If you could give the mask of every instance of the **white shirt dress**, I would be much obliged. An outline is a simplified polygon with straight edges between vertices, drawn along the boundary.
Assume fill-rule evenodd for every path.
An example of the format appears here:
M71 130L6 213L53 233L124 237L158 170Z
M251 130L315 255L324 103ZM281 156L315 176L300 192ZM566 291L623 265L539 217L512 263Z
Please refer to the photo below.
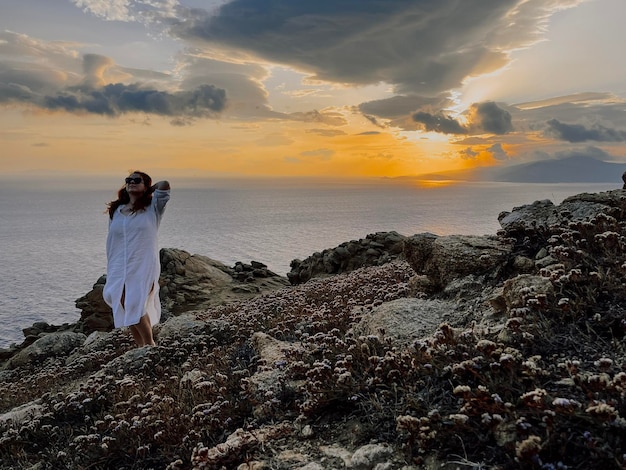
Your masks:
M157 233L165 207L170 198L170 190L154 190L151 205L140 211L127 215L121 213L122 206L118 207L109 223L109 228L106 245L107 259L107 275L103 293L104 300L112 308L115 328L138 324L143 314L148 314L152 325L159 323L161 312L159 293L160 261Z

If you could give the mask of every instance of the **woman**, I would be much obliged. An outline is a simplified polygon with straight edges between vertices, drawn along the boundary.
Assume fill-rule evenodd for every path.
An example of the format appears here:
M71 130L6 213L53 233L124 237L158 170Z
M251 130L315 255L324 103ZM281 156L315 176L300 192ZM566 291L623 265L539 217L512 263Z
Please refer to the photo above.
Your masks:
M161 313L159 290L160 263L157 233L165 207L170 198L170 185L168 181L161 181L153 185L150 176L140 171L134 171L125 180L125 184L118 192L118 198L107 205L110 219L106 245L107 257L107 276L103 294L105 302L112 308L115 327L129 327L137 346L155 345L152 332L152 326L159 322Z

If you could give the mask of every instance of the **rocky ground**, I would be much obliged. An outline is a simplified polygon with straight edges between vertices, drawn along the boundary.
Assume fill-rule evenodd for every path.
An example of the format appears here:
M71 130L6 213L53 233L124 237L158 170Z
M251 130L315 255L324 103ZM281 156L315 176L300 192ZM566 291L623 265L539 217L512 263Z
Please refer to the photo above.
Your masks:
M498 215L502 230L491 236L439 236L425 233L406 237L393 232L373 234L294 262L287 279L276 275L257 262L229 267L206 257L172 249L161 250L164 321L155 327L157 347L134 348L128 331L111 329L110 313L100 299L104 277L77 304L82 311L79 323L60 327L40 324L26 330L23 344L0 352L0 468L65 469L350 469L377 470L430 468L557 469L625 468L626 377L624 333L626 329L626 191L617 191L573 196L557 206L544 200Z

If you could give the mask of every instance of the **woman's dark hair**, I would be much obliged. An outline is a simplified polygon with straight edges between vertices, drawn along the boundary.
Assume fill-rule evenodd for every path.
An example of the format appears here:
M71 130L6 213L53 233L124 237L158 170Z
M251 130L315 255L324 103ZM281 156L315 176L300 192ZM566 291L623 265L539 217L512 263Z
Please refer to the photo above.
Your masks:
M131 175L135 174L141 176L146 189L144 193L135 203L132 209L133 212L135 212L143 210L151 204L153 190L151 177L146 173L139 171L134 171L129 174ZM112 201L107 204L107 212L111 220L115 212L119 206L130 202L130 196L126 189L126 185L125 185L119 189L117 199Z

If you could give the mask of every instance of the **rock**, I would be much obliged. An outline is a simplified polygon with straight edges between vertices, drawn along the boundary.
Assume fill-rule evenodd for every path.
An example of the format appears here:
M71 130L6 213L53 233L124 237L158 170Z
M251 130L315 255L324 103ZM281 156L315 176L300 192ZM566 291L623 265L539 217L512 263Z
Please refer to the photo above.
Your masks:
M106 280L106 275L102 275L93 286L92 290L83 296L77 299L75 303L77 309L81 309L81 314L79 322L84 333L89 334L95 331L110 331L113 327L112 309L104 302L102 294Z
M84 360L85 355L95 351L99 351L105 349L109 343L112 333L109 332L95 331L87 337L81 347L75 349L68 357L65 362L67 366Z
M95 375L96 377L105 376L115 376L136 375L145 365L147 357L154 346L144 346L142 347L134 348L115 358L109 362L100 370Z
M301 351L302 347L296 344L280 341L262 332L255 332L250 339L253 348L259 356L259 371L247 379L247 391L255 397L258 404L254 407L253 414L258 418L265 418L271 416L271 410L266 403L269 397L280 397L285 387L296 391L303 385L302 381L287 380L287 355L296 351Z
M437 300L431 300L408 298L403 298L384 303L377 307L370 313L365 314L352 328L353 333L358 336L367 336L372 335L389 338L398 346L407 347L415 340L429 335L434 332L440 323L455 310L456 303Z
M427 295L433 292L435 287L430 279L425 275L418 275L413 276L408 283L409 292L412 297L419 297L423 295Z
M554 288L550 280L545 277L523 274L505 281L502 294L508 311L512 309L526 307L526 300L530 298L535 298L538 296L546 296L547 301L555 297Z
M105 332L99 331L95 331L88 336L85 341L83 346L84 348L91 347L98 344L106 341L110 334Z
M474 236L454 235L438 237L428 234L419 234L405 240L404 247L404 256L414 270L419 274L426 274L434 285L442 288L452 280L471 274L482 275L489 275L494 278L498 276L498 268L502 268L506 263L512 251L512 246L495 236Z
M24 422L42 415L44 411L44 407L37 401L30 402L15 408L8 412L0 414L0 424L5 425L9 423L15 427L20 425Z
M535 263L533 260L525 256L515 256L513 263L513 267L516 272L525 273L532 273L536 269Z
M583 193L566 198L559 206L555 206L551 201L547 200L536 201L532 204L516 207L510 212L503 212L497 217L502 228L507 235L514 235L528 231L533 231L556 225L566 225L572 222L589 220L602 213L619 218L623 218L626 207L626 195L623 190L616 190L591 194Z
M420 233L407 238L403 244L403 249L404 257L416 272L422 273L426 264L432 255L434 242L437 240L438 236L430 233Z
M160 253L161 261L161 300L164 307L175 314L183 311L207 306L212 303L217 305L221 302L214 294L233 283L233 279L226 265L201 255L192 255L182 250L174 249L162 249Z
M379 464L385 464L393 456L393 450L389 445L381 444L368 444L356 450L353 454L347 467L348 469L361 470L371 470L375 469L380 470L390 469L394 467L382 465Z
M47 334L27 347L21 350L10 358L4 366L8 369L13 369L44 361L46 359L52 357L67 356L76 348L82 346L86 338L84 334L66 331Z
M198 320L193 313L188 313L173 317L161 324L154 327L156 341L169 340L183 340L193 335L209 335L214 337L220 344L231 340L233 327L227 321L218 319L202 320Z
M402 256L402 243L406 237L395 232L379 232L367 235L365 239L343 243L337 247L324 250L320 253L315 253L304 260L295 259L290 262L291 271L287 275L289 281L294 285L303 283L312 278L350 272L356 269L367 266L377 266L395 260Z

